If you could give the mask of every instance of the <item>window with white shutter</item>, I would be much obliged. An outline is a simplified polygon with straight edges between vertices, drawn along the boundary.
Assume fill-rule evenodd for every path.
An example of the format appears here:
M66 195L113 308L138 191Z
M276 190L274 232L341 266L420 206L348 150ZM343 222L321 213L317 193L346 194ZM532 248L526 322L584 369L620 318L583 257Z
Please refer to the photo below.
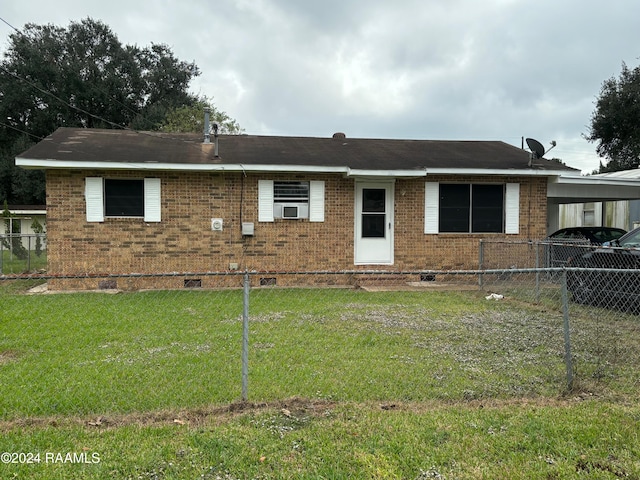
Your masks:
M161 222L161 182L159 178L144 178L144 220L147 222Z
M105 218L130 217L139 217L148 222L161 222L161 183L159 178L131 179L107 179L100 177L85 177L85 186L86 216L88 222L103 222Z
M325 202L325 188L324 181L310 181L309 206L309 222L324 222Z
M85 191L86 213L86 218L87 222L104 222L104 196L103 179L100 177L85 177Z
M515 183L501 184L478 184L426 182L425 187L425 234L450 233L496 233L517 234L519 230L519 184Z
M324 222L324 202L325 192L324 181L286 181L258 180L258 222L272 222L276 219L307 219L311 222Z
M519 218L520 196L520 184L516 183L506 183L505 198L505 234L519 234Z

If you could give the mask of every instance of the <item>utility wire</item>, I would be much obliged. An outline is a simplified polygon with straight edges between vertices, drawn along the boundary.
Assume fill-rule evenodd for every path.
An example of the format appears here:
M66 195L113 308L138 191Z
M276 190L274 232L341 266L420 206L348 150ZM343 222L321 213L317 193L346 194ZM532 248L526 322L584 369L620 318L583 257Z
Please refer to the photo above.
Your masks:
M9 124L3 123L5 122L0 122L0 125L19 132L30 136L38 140L39 141L43 140L44 138L26 131L18 128Z
M79 107L73 105L56 95L51 92L44 89L32 82L6 69L4 66L0 65L0 69L6 73L21 81L26 83L40 92L50 96L57 100L63 104L68 107L91 117L102 121L110 125L118 128L131 130L131 129L110 121L98 115L93 114Z
M22 34L18 29L6 21L4 18L0 17L0 21L1 21L14 30L19 33Z
M54 98L70 108L102 121L119 129L130 131L142 135L150 136L157 139L174 141L177 140L183 142L191 148L199 148L192 141L178 138L172 136L171 138L162 135L162 132L146 132L133 129L129 127L123 126L82 109L71 104L54 94L42 88L30 81L8 70L0 64L0 70L1 70L17 79L26 83L37 90ZM0 123L3 125L23 133L29 133L6 124ZM29 134L40 140L42 140L42 138L35 135Z
M100 119L111 125L116 125L114 123L85 111L66 102L52 93L39 87L11 72L10 72L3 68L4 71L17 78L29 84L43 93L50 95L69 107L98 119ZM28 36L8 22L4 18L0 17L0 20L14 30L25 39L28 41L32 40ZM127 105L108 95L110 100L114 102L136 115L140 115L140 113ZM140 116L142 120L144 120L146 124L148 121L144 116ZM127 128L118 124L119 128Z
M41 87L29 80L5 68L4 65L0 64L0 69L9 75L27 84L38 91L55 99L67 107L104 122L109 125L118 129L126 130L164 140L170 140L161 134L163 132L153 133L136 130L129 127L118 124L81 108L73 105L51 92ZM6 127L29 135L39 140L43 140L43 138L12 126L5 123L0 122L0 124ZM0 16L0 20L14 30L20 35L29 41L29 37ZM127 109L134 114L139 115L139 113L116 99L110 99ZM179 139L191 147L195 147L192 141ZM141 120L148 121L145 117L141 116ZM177 139L172 137L174 141Z

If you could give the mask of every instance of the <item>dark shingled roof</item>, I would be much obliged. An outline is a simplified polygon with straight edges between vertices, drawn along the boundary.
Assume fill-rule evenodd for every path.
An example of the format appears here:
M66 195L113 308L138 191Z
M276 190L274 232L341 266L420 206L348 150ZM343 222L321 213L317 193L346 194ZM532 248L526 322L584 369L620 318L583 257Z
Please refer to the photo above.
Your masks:
M19 159L100 162L195 164L237 164L261 166L266 165L329 167L344 167L367 170L413 170L433 168L503 170L508 169L527 170L530 156L528 152L500 141L457 141L374 139L358 139L339 136L332 138L288 137L244 135L219 135L219 157L214 156L213 135L210 144L203 144L203 135L94 129L60 128L48 137L20 155ZM544 159L536 159L533 168L540 170L574 170L557 162Z

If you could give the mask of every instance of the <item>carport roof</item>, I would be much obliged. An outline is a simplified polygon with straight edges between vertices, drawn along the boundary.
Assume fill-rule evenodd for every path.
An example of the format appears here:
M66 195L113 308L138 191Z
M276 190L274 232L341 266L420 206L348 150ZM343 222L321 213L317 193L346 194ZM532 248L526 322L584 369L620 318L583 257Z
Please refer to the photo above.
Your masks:
M216 157L214 143L203 143L202 135L96 129L61 128L17 157L16 164L28 168L78 168L160 170L189 170L204 171L221 170L341 172L349 174L362 174L423 176L432 173L475 173L556 176L577 171L554 161L536 158L530 166L530 153L500 141L401 140L395 139L358 139L337 135L331 138L240 135L220 135Z
M587 176L565 175L550 179L547 188L547 196L550 202L557 204L580 203L610 201L640 199L640 175L626 174L621 173L617 175L608 174Z

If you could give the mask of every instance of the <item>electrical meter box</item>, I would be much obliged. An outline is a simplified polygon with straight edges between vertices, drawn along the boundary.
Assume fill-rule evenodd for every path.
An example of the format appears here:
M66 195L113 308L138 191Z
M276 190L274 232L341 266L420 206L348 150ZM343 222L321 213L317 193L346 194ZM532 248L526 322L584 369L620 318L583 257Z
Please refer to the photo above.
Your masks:
M223 229L223 219L219 218L212 218L211 221L211 230L214 231L222 231Z
M253 236L254 234L254 223L250 223L244 222L242 224L242 235L245 236Z

